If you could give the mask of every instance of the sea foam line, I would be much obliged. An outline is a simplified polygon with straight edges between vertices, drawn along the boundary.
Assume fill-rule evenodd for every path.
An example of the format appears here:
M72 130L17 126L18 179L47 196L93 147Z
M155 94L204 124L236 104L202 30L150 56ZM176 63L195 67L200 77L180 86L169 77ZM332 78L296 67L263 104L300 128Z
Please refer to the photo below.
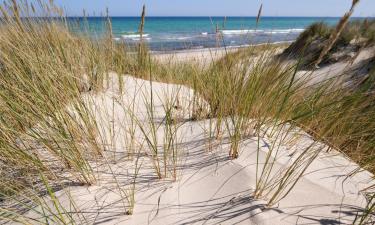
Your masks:
M121 35L122 38L127 39L140 38L140 34L124 34L126 35ZM150 35L148 34L143 34L142 37L147 37Z
M304 31L304 29L284 29L266 30L262 30L248 29L244 29L242 30L222 30L221 33L225 35L238 35L255 33L259 33L274 34L280 34L295 33L299 33Z

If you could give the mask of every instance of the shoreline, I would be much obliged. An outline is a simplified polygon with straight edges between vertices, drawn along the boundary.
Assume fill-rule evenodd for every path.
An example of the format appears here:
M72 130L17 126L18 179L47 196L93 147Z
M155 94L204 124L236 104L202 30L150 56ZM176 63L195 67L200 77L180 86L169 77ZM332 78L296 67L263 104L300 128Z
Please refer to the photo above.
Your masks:
M280 41L276 42L263 43L255 44L250 44L234 46L219 47L215 47L211 48L212 47L202 48L187 49L175 50L154 50L148 51L153 55L158 55L171 54L176 53L174 54L185 53L192 53L208 51L216 51L231 50L236 49L234 50L243 49L249 47L255 47L271 45L276 45L289 44L295 42L293 41Z
M162 63L179 62L189 62L194 61L201 65L204 65L225 56L225 54L235 52L239 50L251 47L270 46L278 46L282 47L284 45L292 43L292 41L286 41L284 42L277 42L269 43L253 44L238 46L221 47L213 48L190 49L174 51L150 51L152 57L158 61Z

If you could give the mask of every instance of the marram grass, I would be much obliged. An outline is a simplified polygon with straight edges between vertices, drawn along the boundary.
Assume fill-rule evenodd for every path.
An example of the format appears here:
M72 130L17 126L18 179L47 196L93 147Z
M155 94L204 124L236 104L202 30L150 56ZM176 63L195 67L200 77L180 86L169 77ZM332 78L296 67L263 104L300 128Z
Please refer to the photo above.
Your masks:
M278 48L271 45L245 48L233 53L228 53L222 58L204 66L190 62L174 62L161 63L152 59L145 46L141 42L137 52L132 52L124 45L113 43L110 20L108 20L108 34L105 40L94 40L73 34L69 30L59 10L47 4L40 4L41 10L60 15L55 21L35 18L21 18L20 14L36 11L35 7L11 1L3 5L0 32L0 176L5 179L0 180L0 218L27 224L36 222L22 216L22 210L32 210L35 205L42 205L46 223L68 224L85 222L84 216L72 217L55 196L53 187L63 188L66 180L82 185L93 185L98 181L91 163L105 158L105 149L98 138L99 128L92 111L87 107L83 96L88 93L100 93L104 88L109 72L113 71L119 74L128 74L149 80L151 88L154 81L182 84L194 89L194 93L209 104L208 111L198 107L191 113L190 120L211 119L209 134L219 140L224 133L228 133L230 141L230 156L233 160L239 156L242 141L251 136L259 138L266 134L287 139L282 130L290 131L299 126L315 139L312 145L303 150L293 163L282 171L278 178L274 179L274 158L270 156L279 152L280 143L272 143L265 161L257 164L255 197L268 199L268 205L273 206L290 192L306 170L322 149L316 148L315 144L321 142L346 154L366 169L375 172L375 140L374 71L370 71L366 79L355 87L330 88L336 83L331 80L307 88L304 80L296 75L301 66L302 59L292 64L285 64L274 56ZM169 176L176 180L178 175L176 171L178 159L178 140L177 131L180 125L170 116L177 99L171 99L162 107L166 110L163 142L158 143L156 135L161 126L154 123L154 96L151 91L151 99L146 98L148 125L141 123L134 113L134 106L123 110L131 117L132 124L129 130L129 158L144 148L136 149L135 133L138 128L144 137L154 164L154 170L158 178L163 179ZM129 191L117 188L123 198L125 214L132 214L135 202L134 196L136 185ZM1 204L11 200L17 202L21 212ZM359 216L357 221L365 221L375 208L370 203L362 220ZM53 208L45 203L41 193L45 193L52 200ZM141 165L136 158L135 175ZM140 27L141 34L146 21L142 20ZM161 144L165 148L161 152L157 146ZM34 183L40 184L39 188L35 188ZM45 157L45 151L50 158ZM144 19L145 7L142 14Z

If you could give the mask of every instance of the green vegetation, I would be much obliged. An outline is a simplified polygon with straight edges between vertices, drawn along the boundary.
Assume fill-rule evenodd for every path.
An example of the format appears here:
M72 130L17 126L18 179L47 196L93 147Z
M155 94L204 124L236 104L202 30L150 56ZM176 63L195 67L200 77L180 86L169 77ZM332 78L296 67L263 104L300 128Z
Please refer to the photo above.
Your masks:
M319 56L329 39L331 34L336 29L322 22L312 24L303 31L296 41L289 46L281 55L281 58L302 59L302 66L305 68L313 68L313 64L318 60ZM375 43L375 20L371 19L367 19L363 20L355 20L351 21L345 26L330 50L324 56L320 65L327 65L338 60L331 56L335 55L333 54L347 51L355 53L366 47L373 46Z
M313 143L306 148L275 178L274 173L275 155L279 153L280 141L273 142L264 162L257 164L257 181L254 196L258 198L267 198L269 207L274 205L289 193L318 154L325 149L315 147L321 142L348 155L365 169L375 172L375 103L374 87L375 71L371 71L362 82L355 87L345 86L333 89L337 81L331 80L317 84L314 88L307 87L305 81L297 76L298 71L316 60L323 48L322 43L329 38L333 29L321 23L311 25L283 54L298 58L296 63L286 64L275 56L280 47L269 45L245 48L233 53L227 53L224 57L205 66L188 62L157 62L147 52L146 47L141 42L136 55L123 45L113 43L109 25L108 39L96 41L70 34L62 16L57 20L50 21L34 18L20 18L20 10L23 15L35 6L18 6L14 0L0 8L3 14L0 32L0 150L0 218L23 223L33 223L30 219L21 217L22 211L33 210L36 205L42 206L46 223L71 224L79 222L65 210L54 193L73 182L79 185L94 185L97 181L92 162L104 161L109 164L106 157L107 148L111 142L100 136L100 127L84 96L102 93L109 81L108 72L117 72L120 82L123 74L131 74L137 77L149 80L151 88L154 81L182 84L193 89L196 96L208 103L208 108L198 104L190 114L190 120L210 119L210 136L219 140L221 136L227 134L230 140L229 156L233 159L239 157L241 142L251 136L259 139L267 134L287 142L293 129L300 128L314 137ZM154 106L153 101L155 97L151 90L151 99L143 92L146 107L146 124L134 114L134 99L131 107L123 109L131 119L131 127L127 127L129 136L129 158L143 151L153 160L154 171L159 179L177 178L178 156L178 129L184 123L173 118L172 112L179 99L165 99L164 110L166 114L160 123L155 123ZM349 45L354 38L365 38L366 46L372 44L374 21L351 22L337 40L330 52L338 51L339 47ZM134 183L131 190L124 190L118 184L118 190L122 197L126 214L132 214L135 202L134 193L136 188ZM367 220L375 208L370 203L368 208L361 221ZM146 143L134 143L138 128ZM14 201L21 207L19 211L6 205L7 201ZM136 159L134 182L142 164ZM158 136L162 133L163 152L159 147ZM47 195L53 202L52 208L43 199ZM41 4L41 9L52 11L50 6ZM139 27L142 33L144 20ZM109 128L113 134L115 129Z

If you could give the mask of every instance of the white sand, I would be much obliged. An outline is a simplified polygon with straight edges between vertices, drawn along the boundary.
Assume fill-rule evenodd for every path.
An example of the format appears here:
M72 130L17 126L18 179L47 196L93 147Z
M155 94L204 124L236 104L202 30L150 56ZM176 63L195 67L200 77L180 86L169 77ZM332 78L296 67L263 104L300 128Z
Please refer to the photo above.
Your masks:
M225 54L237 51L237 50L241 48L235 48L231 47L233 48L211 48L203 49L191 50L187 50L172 52L168 52L164 53L156 52L153 54L154 58L155 59L161 62L168 62L172 61L177 62L195 62L204 64L209 63L218 59L224 56Z
M124 75L124 94L119 94L119 85L116 74L111 74L112 79L108 84L108 90L95 96L87 94L86 99L96 112L95 116L102 130L101 135L107 150L105 156L107 160L102 160L92 163L99 181L91 187L68 187L56 193L59 200L70 212L80 212L80 217L73 213L79 224L158 224L162 225L175 224L267 224L272 225L295 224L351 224L355 215L366 203L361 190L374 183L373 175L366 171L347 177L349 173L359 167L337 151L326 152L322 151L287 197L271 208L263 207L267 199L254 200L252 194L256 181L257 151L258 147L257 138L251 137L241 142L241 153L239 159L233 160L228 159L229 145L225 132L221 141L209 139L208 132L210 120L182 122L177 132L178 150L177 181L171 175L161 180L157 178L150 159L150 151L144 140L144 136L138 128L135 133L136 139L136 151L143 150L138 162L141 167L136 178L134 179L136 159L128 159L126 152L129 145L129 128L131 124L131 115L126 113L134 99L135 107L133 116L137 118L143 126L147 127L148 117L144 99L150 100L150 82ZM280 177L280 173L313 141L310 136L296 128L287 141L282 141L275 137L266 135L260 140L259 163L263 163L274 140L282 143L277 155L272 153L276 160L271 176L275 179ZM154 122L158 123L163 120L165 113L163 106L167 100L178 96L180 106L172 113L181 120L189 119L193 109L194 92L186 87L153 82L152 86L155 108ZM124 215L129 204L123 197L131 194L132 184L135 180L135 206L133 215ZM159 145L163 146L164 124L157 131ZM28 216L40 219L35 213L29 211ZM327 148L323 144L317 143L315 148ZM202 108L208 107L202 100ZM75 207L70 203L74 200Z
M157 60L160 62L194 62L202 65L206 65L226 55L226 54L235 52L239 50L244 49L251 47L254 48L262 46L271 46L271 45L280 47L276 51L274 50L271 52L274 54L281 53L286 47L291 42L287 41L283 42L269 43L263 44L258 44L246 46L240 46L238 47L232 46L216 48L194 49L190 50L171 51L163 52L156 51L152 54L155 60Z

